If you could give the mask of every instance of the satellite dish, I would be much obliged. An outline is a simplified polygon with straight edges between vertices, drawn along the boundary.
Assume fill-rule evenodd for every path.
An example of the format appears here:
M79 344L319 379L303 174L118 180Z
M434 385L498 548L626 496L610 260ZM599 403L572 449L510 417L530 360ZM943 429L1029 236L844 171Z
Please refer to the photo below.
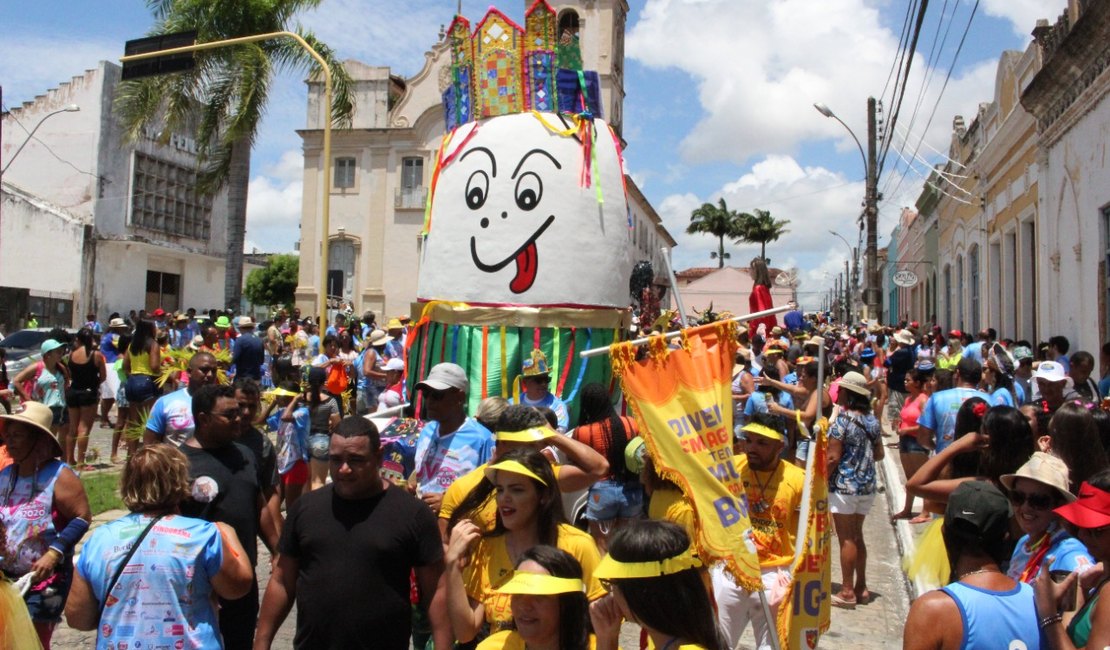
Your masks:
M785 271L781 272L775 277L774 284L781 287L790 288L795 288L798 284L798 268L792 268Z

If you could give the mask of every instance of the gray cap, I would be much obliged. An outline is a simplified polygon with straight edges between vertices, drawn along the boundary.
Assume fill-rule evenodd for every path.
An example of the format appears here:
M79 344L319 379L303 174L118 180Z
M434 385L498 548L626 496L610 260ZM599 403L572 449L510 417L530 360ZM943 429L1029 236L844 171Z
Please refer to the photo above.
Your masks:
M435 365L424 380L416 384L417 389L426 387L435 390L446 390L452 388L458 389L465 393L469 391L469 381L463 368L457 364L445 362Z

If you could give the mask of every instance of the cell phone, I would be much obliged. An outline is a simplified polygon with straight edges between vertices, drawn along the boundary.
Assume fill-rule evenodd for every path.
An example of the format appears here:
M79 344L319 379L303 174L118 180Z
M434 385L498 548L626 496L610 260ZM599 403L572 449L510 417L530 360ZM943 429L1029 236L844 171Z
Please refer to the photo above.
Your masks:
M1078 592L1079 580L1077 579L1072 584L1070 588L1065 592L1061 598L1062 611L1076 611L1078 608ZM1053 570L1049 572L1053 582L1058 583L1063 582L1070 575L1071 571L1061 570Z

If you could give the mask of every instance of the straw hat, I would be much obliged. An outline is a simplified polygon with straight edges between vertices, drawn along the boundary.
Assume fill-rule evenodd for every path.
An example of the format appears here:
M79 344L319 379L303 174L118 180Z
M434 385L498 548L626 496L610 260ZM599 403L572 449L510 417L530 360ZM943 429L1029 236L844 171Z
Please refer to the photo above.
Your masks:
M372 346L383 345L388 342L393 340L394 338L386 333L386 331L379 329L375 329L370 334L368 338L368 343Z
M49 407L39 402L31 401L24 401L23 410L17 413L0 415L0 419L24 423L45 434L47 438L53 445L53 457L61 457L63 453L62 447L50 428L53 422L53 413Z
M894 334L894 339L898 344L909 346L915 344L914 335L907 330L903 329Z
M1046 453L1038 451L1033 454L1028 461L1019 468L1015 473L1000 476L1000 482L1008 491L1012 491L1017 478L1033 480L1057 491L1066 503L1071 503L1077 499L1068 489L1069 485L1068 479L1069 471L1067 466L1061 459Z
M871 392L866 384L866 380L863 375L857 372L852 371L844 374L839 384L840 389L847 390L865 396L870 396Z

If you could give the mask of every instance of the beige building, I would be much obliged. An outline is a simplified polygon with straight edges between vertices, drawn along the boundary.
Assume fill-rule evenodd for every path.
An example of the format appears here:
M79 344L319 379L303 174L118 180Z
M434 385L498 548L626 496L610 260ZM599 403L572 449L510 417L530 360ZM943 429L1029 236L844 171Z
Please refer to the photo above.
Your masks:
M356 106L351 130L333 131L331 179L322 178L323 84L310 79L307 128L299 132L304 142L305 169L300 246L300 279L295 298L303 313L316 313L321 277L321 242L328 242L327 290L330 300L348 302L358 314L366 310L391 317L408 312L416 294L424 211L435 157L445 131L442 91L450 84L450 53L447 40L442 38L428 50L423 68L407 80L392 74L389 69L351 61L345 63L352 79ZM557 13L560 33L569 30L578 34L584 68L598 71L604 117L619 135L623 125L623 40L628 7L625 0L580 0L550 3ZM658 273L663 269L659 249L676 243L630 177L626 177L635 246L634 260L650 259ZM329 232L323 233L320 208L324 186L331 194ZM520 22L530 1L522 3L509 17Z
M686 315L695 319L711 305L714 312L728 311L735 315L745 315L749 313L749 297L754 285L748 268L727 266L722 268L714 267L694 267L676 272L677 289L686 309ZM774 281L783 271L771 267L769 271L772 281L770 292L775 306L782 306L790 302L793 296L793 289L781 286Z

